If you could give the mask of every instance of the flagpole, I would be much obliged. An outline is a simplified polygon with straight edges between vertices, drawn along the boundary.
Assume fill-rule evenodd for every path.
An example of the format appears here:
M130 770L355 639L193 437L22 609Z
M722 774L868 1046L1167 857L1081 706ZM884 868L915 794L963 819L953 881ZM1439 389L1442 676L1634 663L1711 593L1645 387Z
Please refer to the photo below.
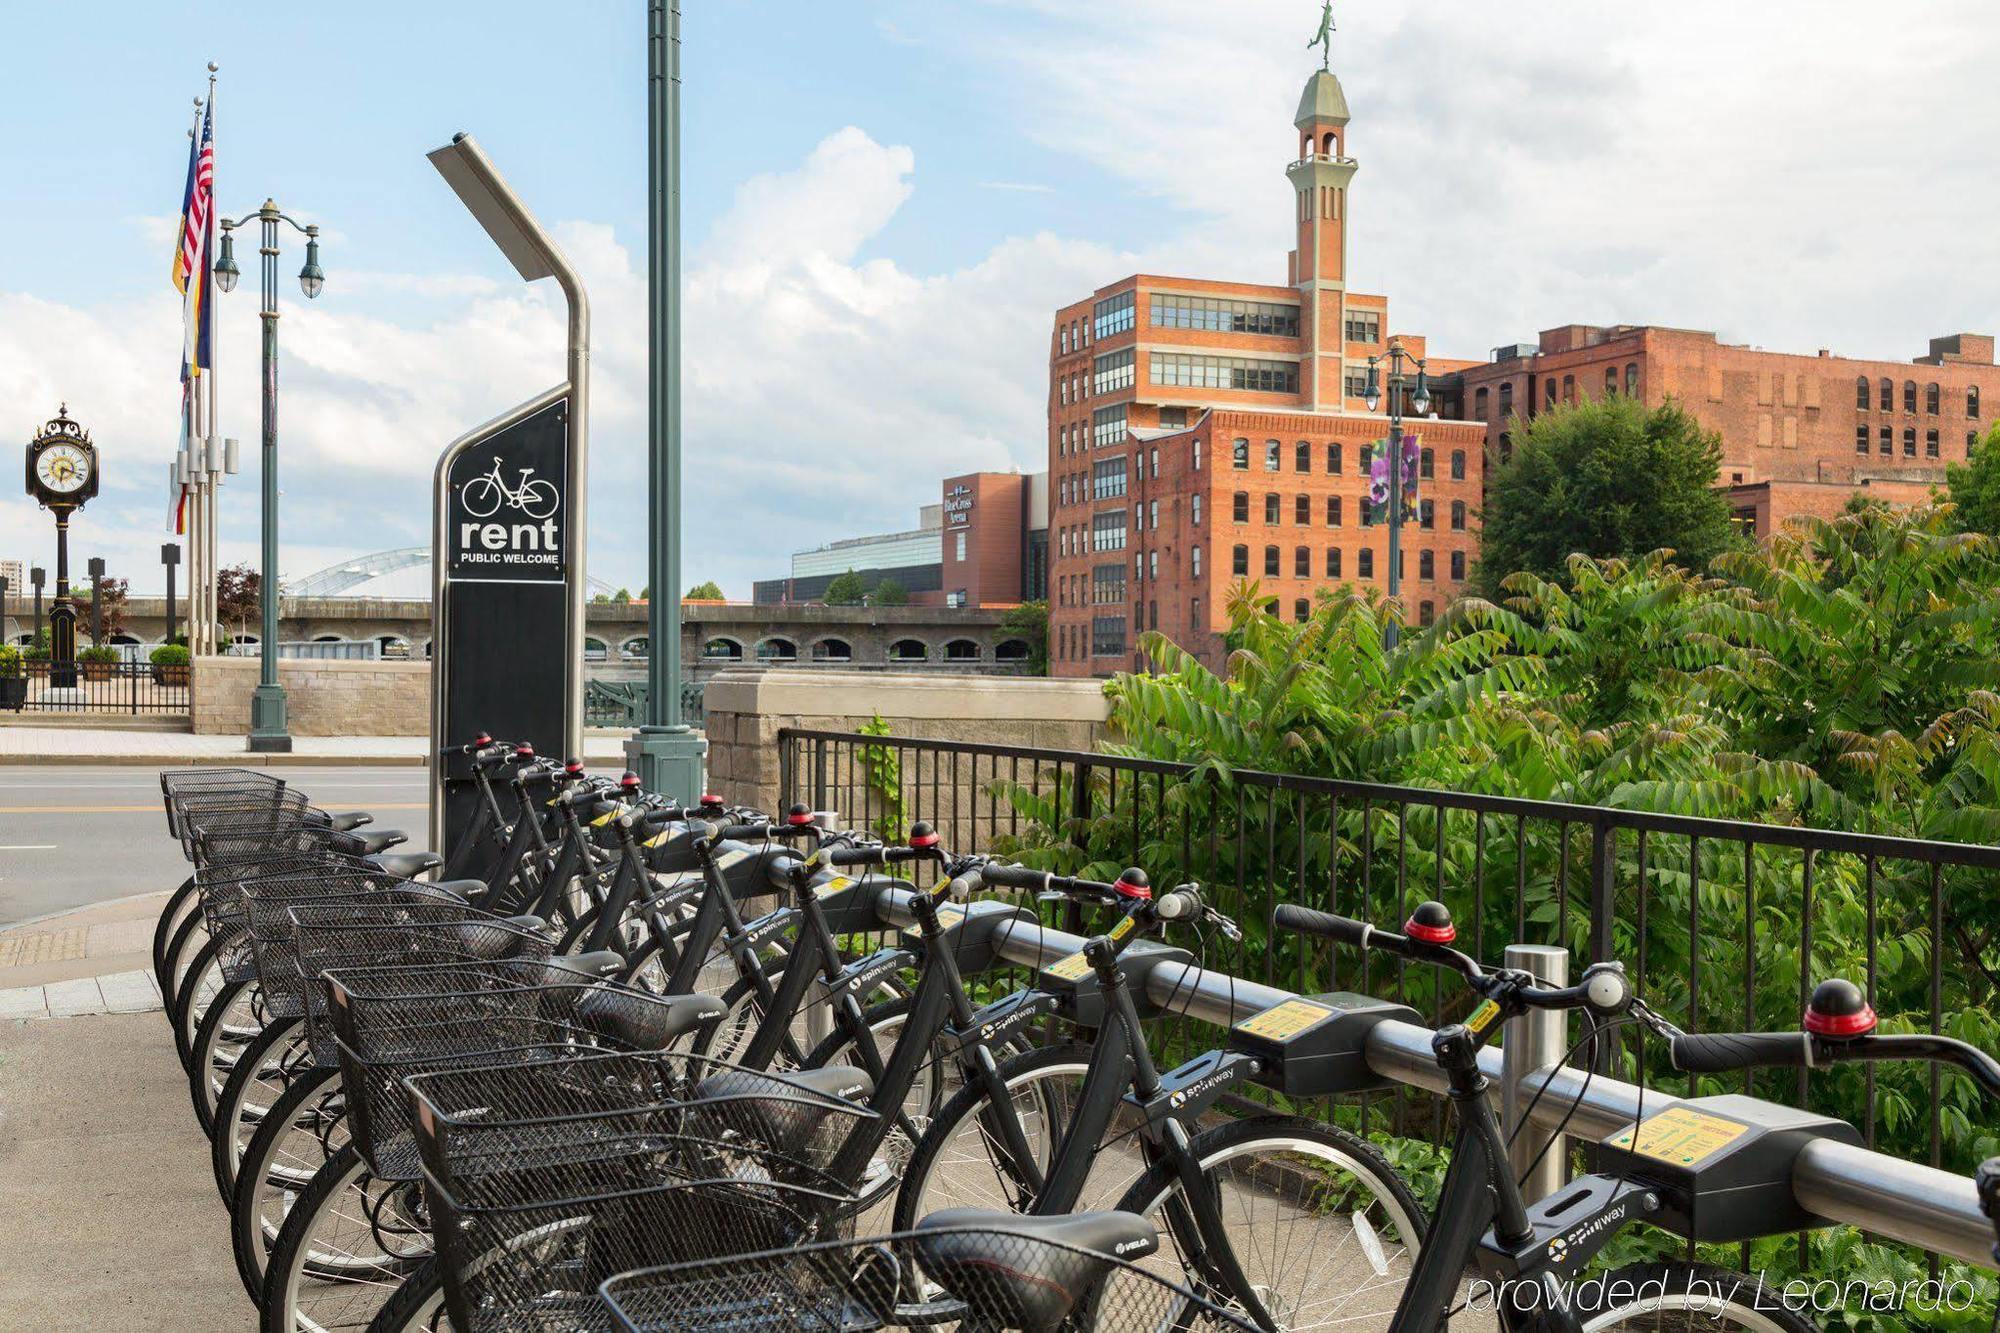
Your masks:
M202 462L209 510L204 537L207 547L204 567L209 575L208 597L212 609L215 593L214 581L219 548L219 489L222 473L222 443L219 422L219 396L216 367L219 356L219 312L211 310L207 316L211 333L208 346L209 366L204 370L208 392L207 415ZM208 64L209 90L207 113L211 146L209 236L213 238L217 211L213 201L221 197L214 183L214 109L218 63L211 60ZM203 302L213 301L215 294L210 286L214 258L211 244L206 246L202 281L204 285ZM210 619L210 650L214 648L213 618Z
M183 456L184 466L191 461L200 437L199 391L197 382L185 384L183 396L183 438L187 442ZM191 489L188 507L188 542L191 553L199 552L203 521L198 487ZM192 326L193 278L183 293L184 339L184 371L189 363L194 332ZM200 128L203 106L202 99L195 98L193 122L189 132L193 153L198 156ZM199 642L194 631L197 617L190 617L190 655L199 651ZM190 571L193 576L201 567L197 561ZM199 578L190 581L199 584Z

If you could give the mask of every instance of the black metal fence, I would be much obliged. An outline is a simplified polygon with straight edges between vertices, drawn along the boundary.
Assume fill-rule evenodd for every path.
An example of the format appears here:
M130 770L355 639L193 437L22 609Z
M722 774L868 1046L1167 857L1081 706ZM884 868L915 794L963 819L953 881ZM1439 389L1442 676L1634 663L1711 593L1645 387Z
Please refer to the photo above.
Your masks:
M133 716L148 715L186 715L191 710L187 667L160 667L141 661L78 663L74 669L76 682L72 688L56 688L47 661L23 663L25 677L0 678L0 707L31 713L72 713Z
M1887 1029L1943 1031L1990 1043L1993 1035L1964 1028L1993 1005L2000 950L1987 926L2000 900L2000 848L1246 771L1229 772L1102 754L787 728L779 733L782 795L894 833L919 817L936 823L954 850L1004 850L1029 863L1066 872L1140 865L1159 883L1198 880L1246 927L1243 942L1204 941L1206 965L1309 993L1349 988L1412 1002L1435 1023L1464 1012L1461 994L1426 970L1273 936L1267 925L1277 902L1298 901L1394 928L1415 901L1434 897L1452 908L1467 952L1495 962L1507 942L1552 943L1570 951L1574 970L1595 959L1622 959L1651 1003L1692 1030L1795 1030L1814 983L1839 974L1866 985ZM1970 1083L1934 1068L1847 1066L1822 1074L1764 1072L1727 1085L1668 1076L1631 1028L1593 1054L1628 1077L1648 1067L1671 1092L1737 1090L1836 1112L1862 1126L1870 1145L1969 1171L1992 1124ZM1441 1107L1392 1099L1399 1130L1413 1111L1441 1126Z

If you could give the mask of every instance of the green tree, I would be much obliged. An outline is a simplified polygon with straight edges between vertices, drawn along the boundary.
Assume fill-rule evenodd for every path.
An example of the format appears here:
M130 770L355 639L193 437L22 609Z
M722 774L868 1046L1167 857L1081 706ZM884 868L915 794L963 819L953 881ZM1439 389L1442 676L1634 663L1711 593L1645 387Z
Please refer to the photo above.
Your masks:
M684 600L705 600L718 601L725 600L723 591L715 581L709 580L697 584L689 588L684 596Z
M235 634L240 637L247 634L250 622L261 615L261 573L249 564L236 564L222 569L217 573L215 606L218 618L225 624L233 624Z
M1650 409L1637 399L1616 395L1603 400L1556 408L1513 428L1514 453L1492 472L1481 522L1482 553L1474 580L1489 597L1498 595L1507 576L1522 570L1550 579L1563 577L1570 555L1627 559L1669 548L1678 562L1696 570L1737 542L1726 497L1716 489L1721 451L1720 435L1706 430L1675 401Z
M1976 446L1965 463L1948 465L1946 472L1948 497L1957 508L1956 521L1961 531L2000 535L2000 423L1996 423L1985 439Z
M859 605L867 595L868 590L858 573L851 569L831 579L822 599L826 605Z
M873 590L872 599L876 606L898 606L907 604L909 600L909 593L899 582L892 578L883 578Z
M1029 644L1027 670L1030 675L1042 676L1047 675L1048 604L1045 600L1035 600L1022 603L1008 610L1000 622L1001 634L1020 637Z

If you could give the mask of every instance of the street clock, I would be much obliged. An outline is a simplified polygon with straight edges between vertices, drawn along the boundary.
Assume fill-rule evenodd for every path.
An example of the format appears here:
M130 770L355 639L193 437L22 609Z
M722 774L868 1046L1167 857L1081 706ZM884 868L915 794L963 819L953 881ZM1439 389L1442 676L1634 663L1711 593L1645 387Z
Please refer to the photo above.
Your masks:
M87 432L67 416L65 404L57 417L49 421L27 446L26 469L27 492L43 507L65 511L76 510L98 493L98 453Z

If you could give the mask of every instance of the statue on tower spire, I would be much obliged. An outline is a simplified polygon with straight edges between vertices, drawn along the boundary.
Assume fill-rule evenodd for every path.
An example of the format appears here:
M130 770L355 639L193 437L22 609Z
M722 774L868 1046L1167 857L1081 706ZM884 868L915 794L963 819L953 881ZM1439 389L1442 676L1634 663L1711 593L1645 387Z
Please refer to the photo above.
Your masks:
M1331 37L1334 28L1332 0L1323 0L1322 16L1316 34L1307 44L1308 49L1318 46L1322 51L1322 71L1329 70Z

